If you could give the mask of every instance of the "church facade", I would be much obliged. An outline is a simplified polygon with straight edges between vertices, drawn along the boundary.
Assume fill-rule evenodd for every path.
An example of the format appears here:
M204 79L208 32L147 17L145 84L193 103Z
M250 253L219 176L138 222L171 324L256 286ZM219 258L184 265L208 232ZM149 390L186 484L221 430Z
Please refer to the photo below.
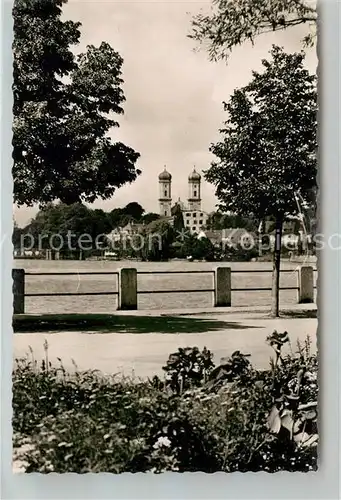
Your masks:
M185 227L191 234L198 234L203 227L205 227L209 215L202 209L201 190L201 176L195 169L191 172L188 178L188 195L187 204L182 203L180 198L177 203L181 206ZM161 217L171 218L172 202L172 175L165 169L159 176L159 212Z

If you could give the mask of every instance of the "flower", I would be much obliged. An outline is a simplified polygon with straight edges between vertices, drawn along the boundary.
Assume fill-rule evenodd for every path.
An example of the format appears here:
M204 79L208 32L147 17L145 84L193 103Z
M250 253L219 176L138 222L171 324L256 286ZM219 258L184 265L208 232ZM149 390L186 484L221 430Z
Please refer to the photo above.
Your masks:
M144 446L145 444L145 439L141 438L135 438L130 441L130 444L134 447L139 448Z
M170 447L171 443L171 441L166 436L162 436L160 437L159 437L155 444L153 446L154 449L157 449L163 447Z

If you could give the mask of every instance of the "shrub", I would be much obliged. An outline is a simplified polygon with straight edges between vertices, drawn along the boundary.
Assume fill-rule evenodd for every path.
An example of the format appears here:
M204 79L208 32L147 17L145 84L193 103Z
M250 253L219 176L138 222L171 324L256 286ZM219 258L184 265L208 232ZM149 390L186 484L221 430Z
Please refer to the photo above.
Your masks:
M282 346L288 342L288 335L275 332L266 340L275 349L275 358L267 372L253 369L248 356L237 351L219 366L215 367L210 350L194 348L180 349L170 356L164 368L166 375L165 383L157 377L147 381L102 376L97 371L69 374L61 367L52 367L47 358L40 367L33 359L17 360L13 373L13 425L17 447L28 439L32 449L21 454L28 472L126 472L201 471L205 472L226 471L307 471L316 469L317 422L317 365L316 356L311 354L309 341L286 356L282 356Z

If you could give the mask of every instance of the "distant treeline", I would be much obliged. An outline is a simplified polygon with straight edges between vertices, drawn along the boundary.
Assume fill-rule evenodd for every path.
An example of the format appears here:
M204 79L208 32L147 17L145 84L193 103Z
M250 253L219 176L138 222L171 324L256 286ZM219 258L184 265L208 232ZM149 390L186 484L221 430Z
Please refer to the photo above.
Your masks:
M172 209L172 221L162 218L157 213L147 212L138 202L132 202L121 208L116 208L109 212L99 209L92 209L80 203L70 205L62 204L49 204L39 211L27 226L20 228L15 224L13 234L13 245L16 250L31 249L38 249L43 252L51 247L51 239L58 235L63 243L60 249L60 258L86 258L96 256L103 256L105 249L114 251L118 259L133 258L144 260L162 261L173 258L216 261L221 260L249 260L257 255L257 248L246 250L239 245L229 248L208 237L198 238L185 229L181 207L176 203ZM205 231L219 231L230 228L242 228L250 233L257 234L261 222L251 217L243 217L237 214L226 214L214 212L209 216ZM130 225L132 230L127 239L127 234L121 240L118 230L116 238L107 237L114 231ZM274 221L268 219L261 224L263 234L273 231ZM88 238L86 250L80 248L78 242L86 234ZM290 230L296 233L300 227L300 221L294 221ZM69 243L68 233L73 235L72 250Z

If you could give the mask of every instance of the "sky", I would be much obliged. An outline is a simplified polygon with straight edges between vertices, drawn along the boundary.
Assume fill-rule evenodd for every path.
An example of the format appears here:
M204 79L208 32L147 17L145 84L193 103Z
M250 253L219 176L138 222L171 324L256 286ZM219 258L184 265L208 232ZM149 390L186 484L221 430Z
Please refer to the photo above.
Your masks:
M115 141L123 141L141 154L137 167L143 172L135 182L119 189L109 201L98 200L91 206L109 211L133 201L139 202L147 211L158 212L158 175L166 165L173 177L172 188L173 202L180 198L185 202L188 192L187 177L195 165L198 172L207 169L213 158L209 151L210 144L218 141L220 128L227 114L223 112L222 102L227 101L234 90L249 83L252 70L261 70L261 60L267 57L272 44L283 46L287 52L302 50L301 40L305 33L305 27L299 27L285 31L262 35L253 46L248 43L234 49L228 62L210 62L204 49L197 51L198 45L188 38L191 17L201 11L207 11L210 7L210 1L160 0L136 1L94 0L70 0L63 8L63 18L81 22L81 42L76 51L81 52L90 44L97 46L103 41L108 42L124 58L123 71L125 101L124 106L124 116L119 117L120 129L115 129L112 136ZM217 201L214 195L214 187L204 182L202 184L202 209L209 212L214 210ZM36 207L14 207L14 216L20 227L27 224L37 211ZM317 63L316 49L307 49L306 64L311 73L315 71Z

